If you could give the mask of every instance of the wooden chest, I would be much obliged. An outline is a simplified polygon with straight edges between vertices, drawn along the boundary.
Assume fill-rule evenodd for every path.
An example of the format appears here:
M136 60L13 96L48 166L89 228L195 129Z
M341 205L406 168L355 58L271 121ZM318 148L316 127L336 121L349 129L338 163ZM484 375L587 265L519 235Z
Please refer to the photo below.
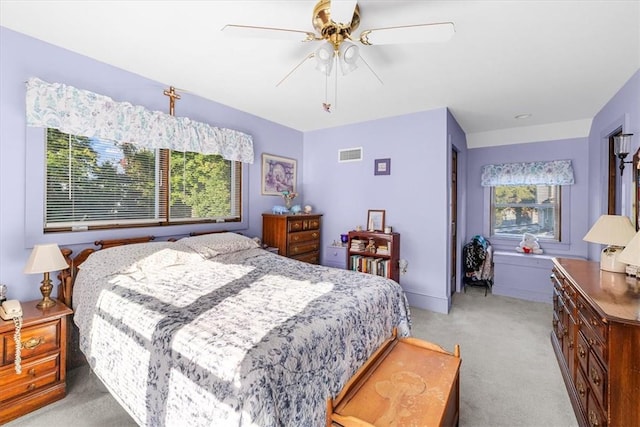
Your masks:
M414 338L397 338L394 331L394 336L381 347L350 380L336 398L328 400L327 415L327 426L359 427L370 426L456 426L459 418L459 373L461 362L458 345L452 354L434 344Z
M269 246L278 248L278 253L283 256L314 264L319 264L320 258L320 247L321 215L317 214L305 215L307 214L292 215L263 214L263 227L262 242Z
M0 425L64 397L66 393L66 380L67 318L73 311L61 303L44 310L36 308L37 301L21 303L24 315L20 341L21 345L22 370L21 374L17 374L14 367L16 344L14 340L15 327L13 321L0 321L0 351L1 355L0 376Z

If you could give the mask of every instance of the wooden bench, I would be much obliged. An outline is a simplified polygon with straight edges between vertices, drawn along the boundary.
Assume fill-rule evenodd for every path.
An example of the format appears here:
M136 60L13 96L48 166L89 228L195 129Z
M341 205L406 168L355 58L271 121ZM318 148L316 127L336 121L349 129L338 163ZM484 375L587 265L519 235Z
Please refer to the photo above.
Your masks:
M337 426L350 427L397 426L454 426L458 424L459 414L459 372L461 363L459 345L455 346L454 353L448 352L438 345L414 338L398 338L395 329L393 336L382 345L353 376L335 399L327 399L327 427Z

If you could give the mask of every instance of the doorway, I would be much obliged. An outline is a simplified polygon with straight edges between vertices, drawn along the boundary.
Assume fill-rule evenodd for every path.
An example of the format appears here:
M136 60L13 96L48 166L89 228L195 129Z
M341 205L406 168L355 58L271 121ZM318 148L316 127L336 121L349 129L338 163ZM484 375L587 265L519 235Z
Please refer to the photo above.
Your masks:
M450 290L450 294L452 295L456 292L457 274L457 204L457 151L452 148L451 178L450 193L450 199L451 237L451 267Z

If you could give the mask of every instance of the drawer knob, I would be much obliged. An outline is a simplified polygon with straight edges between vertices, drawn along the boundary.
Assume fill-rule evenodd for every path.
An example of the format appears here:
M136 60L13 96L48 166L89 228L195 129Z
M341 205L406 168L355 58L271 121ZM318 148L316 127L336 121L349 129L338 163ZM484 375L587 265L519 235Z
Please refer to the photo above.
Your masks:
M28 391L31 391L35 389L36 388L36 384L34 383L30 383L27 388Z
M34 377L36 376L36 370L35 368L31 368L30 370L29 368L28 374L29 376Z
M31 350L37 347L45 342L45 341L44 337L34 337L20 344L23 349Z
M578 347L578 351L579 357L584 358L585 358L586 354L586 352L583 346L579 344Z
M312 237L316 238L320 235L316 232L314 232L313 234L312 232Z
M580 383L578 387L578 391L581 397L584 397L586 393L586 391L582 383Z
M601 381L601 379L596 371L592 368L590 372L591 378L591 379L595 385L600 385Z
M599 421L597 416L593 410L590 410L589 413L588 417L589 419L589 424L594 427L600 426L599 425Z

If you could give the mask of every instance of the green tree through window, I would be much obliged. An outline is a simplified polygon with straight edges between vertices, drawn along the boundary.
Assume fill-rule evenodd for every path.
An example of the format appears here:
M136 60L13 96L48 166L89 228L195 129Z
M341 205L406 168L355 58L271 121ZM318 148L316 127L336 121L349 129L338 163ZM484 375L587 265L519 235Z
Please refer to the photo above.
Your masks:
M48 129L46 149L47 159L45 214L45 231L69 230L75 227L90 228L105 228L141 225L165 225L183 222L236 221L240 220L241 173L241 163L224 160L219 156L144 149L130 143L115 142L65 134L53 129Z

